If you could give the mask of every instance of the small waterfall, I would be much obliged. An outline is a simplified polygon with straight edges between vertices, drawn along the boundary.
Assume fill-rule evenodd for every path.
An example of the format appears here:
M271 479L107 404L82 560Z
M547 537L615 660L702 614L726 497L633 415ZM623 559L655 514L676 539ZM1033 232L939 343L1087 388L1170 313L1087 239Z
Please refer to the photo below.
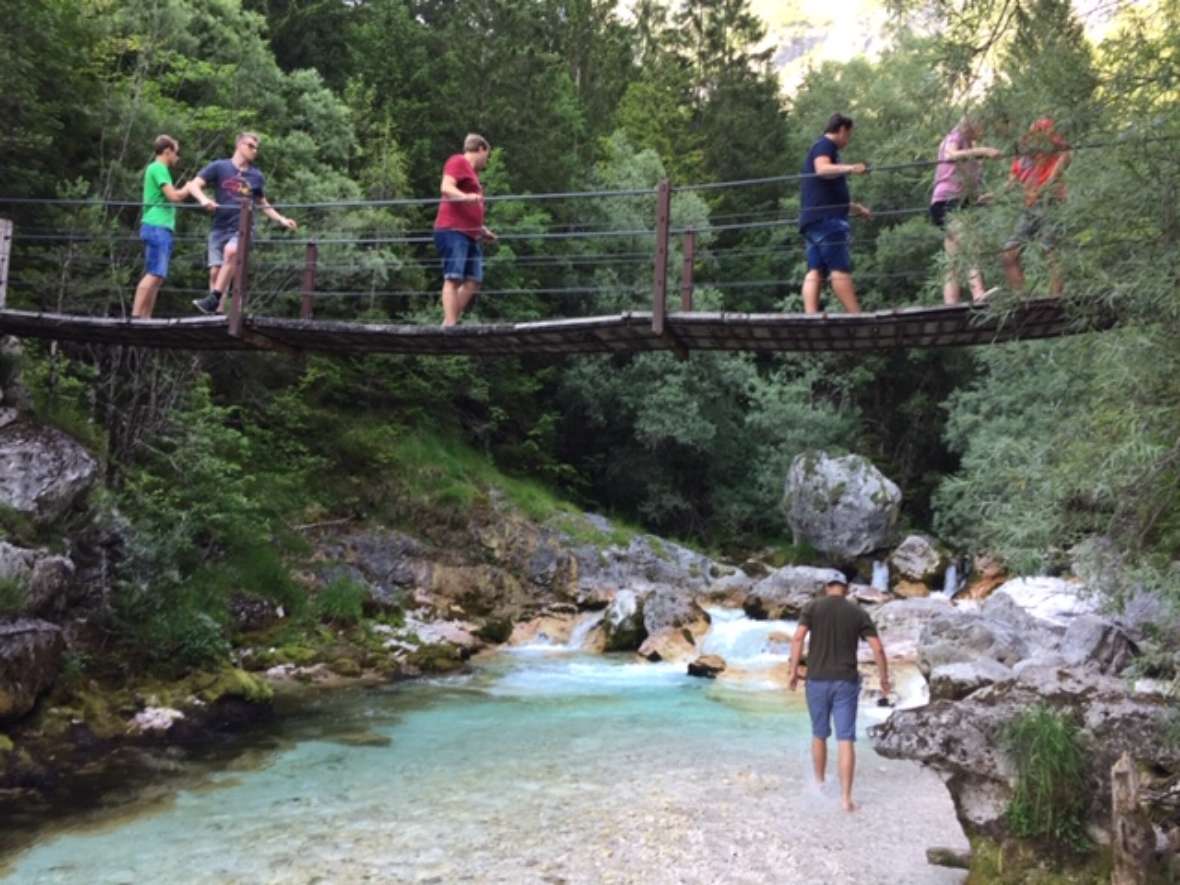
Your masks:
M871 586L878 591L887 592L889 589L889 571L888 566L885 562L879 561L874 561L872 567L872 573Z
M948 600L953 598L959 588L959 580L957 564L952 561L948 566L944 576L943 586L940 595Z
M601 624L605 614L605 610L585 614L576 622L566 646L569 650L581 650L592 630Z
M789 643L797 625L796 621L780 620L759 621L750 619L739 609L708 608L711 625L701 644L701 654L715 654L723 658L729 666L741 669L763 668L786 662L790 656Z

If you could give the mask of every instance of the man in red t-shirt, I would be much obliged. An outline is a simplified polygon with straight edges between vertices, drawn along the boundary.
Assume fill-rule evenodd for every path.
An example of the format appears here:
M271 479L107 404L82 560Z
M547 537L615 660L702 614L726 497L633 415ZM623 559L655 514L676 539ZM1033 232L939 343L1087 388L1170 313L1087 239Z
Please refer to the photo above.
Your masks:
M1060 297L1064 289L1063 276L1054 252L1058 233L1047 211L1053 206L1066 200L1066 187L1063 176L1071 158L1068 142L1056 131L1054 120L1046 117L1036 120L1020 141L1020 154L1013 161L1008 187L1019 186L1023 189L1024 206L1013 234L1005 244L1002 256L1009 287L1016 293L1023 293L1026 284L1020 257L1025 245L1035 239L1040 240L1050 272L1050 295Z
M440 187L441 199L434 225L434 243L441 259L444 280L442 289L443 327L454 326L478 293L483 277L483 260L481 240L495 240L495 235L484 225L485 209L483 191L477 173L486 167L491 146L482 136L472 133L465 137L463 153L452 155L445 163Z

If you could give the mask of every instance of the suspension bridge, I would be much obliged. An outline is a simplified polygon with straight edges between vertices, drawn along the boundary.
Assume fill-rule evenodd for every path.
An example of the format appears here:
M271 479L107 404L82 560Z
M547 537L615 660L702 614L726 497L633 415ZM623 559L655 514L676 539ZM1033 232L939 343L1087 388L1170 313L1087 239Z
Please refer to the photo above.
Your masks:
M666 179L654 188L489 196L487 202L603 199L643 199L654 212L654 225L571 225L569 230L508 230L498 240L512 246L511 260L489 259L490 274L500 265L533 279L554 272L610 271L611 280L576 286L536 284L483 291L481 299L554 297L577 304L573 316L475 322L444 328L429 322L407 322L406 311L390 309L375 319L373 305L382 298L438 298L437 289L381 289L371 281L401 274L420 280L438 272L437 261L408 259L389 250L428 250L430 231L398 230L371 235L355 230L308 239L254 237L254 206L242 204L240 259L226 315L130 319L125 296L95 298L96 311L82 312L50 306L45 291L56 284L59 304L71 302L62 279L77 279L85 289L87 260L100 278L116 254L132 269L138 241L125 226L104 230L19 230L0 220L0 336L188 351L249 351L496 356L671 351L683 357L694 351L805 352L866 352L913 348L973 346L1062 336L1113 325L1111 316L1079 322L1063 299L1035 298L998 308L968 304L911 307L866 312L805 314L701 310L694 305L697 263L785 251L783 246L701 254L699 236L794 226L778 209L711 218L699 228L672 224L672 193L774 184L804 177L784 176L673 187ZM435 205L438 198L285 204L287 210L376 210ZM760 287L793 288L783 279L726 280L701 284L715 290L757 291ZM543 253L538 244L615 243L602 253ZM259 261L254 252L303 247L302 260ZM0 199L2 203L95 207L94 201ZM40 270L22 279L14 254L38 268L38 248L56 250L41 258ZM920 279L929 275L925 268L857 276ZM651 277L625 286L618 277L647 264ZM340 303L350 299L367 305L363 316L341 316ZM878 172L930 168L937 160L878 167ZM612 309L597 313L586 308L584 296L607 298ZM875 212L878 219L926 212L922 206ZM138 211L139 203L106 201L99 208ZM344 249L341 259L321 261L320 251ZM5 291L23 292L19 307L6 303ZM353 288L316 288L327 277ZM203 293L204 288L177 288L176 294ZM191 235L177 240L197 244L204 239ZM24 242L24 253L12 251L14 242ZM200 276L194 261L189 276Z

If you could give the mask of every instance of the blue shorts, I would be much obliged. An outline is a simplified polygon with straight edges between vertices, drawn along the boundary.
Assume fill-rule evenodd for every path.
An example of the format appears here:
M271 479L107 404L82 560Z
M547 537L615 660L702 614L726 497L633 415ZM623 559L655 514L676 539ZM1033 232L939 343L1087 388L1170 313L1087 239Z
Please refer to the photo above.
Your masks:
M806 679L806 698L811 719L813 737L827 739L831 733L831 720L834 719L837 741L855 741L855 726L860 686L860 680L818 680Z
M802 232L806 245L806 257L808 270L818 270L826 275L832 271L851 273L852 267L850 252L851 237L851 227L846 218L826 218L810 223Z
M163 279L167 277L170 257L173 246L173 234L169 228L155 225L143 224L140 230L140 237L145 245L145 272Z
M437 228L434 232L434 243L442 261L443 275L445 280L458 281L468 280L483 282L483 257L481 245L478 241L457 231Z

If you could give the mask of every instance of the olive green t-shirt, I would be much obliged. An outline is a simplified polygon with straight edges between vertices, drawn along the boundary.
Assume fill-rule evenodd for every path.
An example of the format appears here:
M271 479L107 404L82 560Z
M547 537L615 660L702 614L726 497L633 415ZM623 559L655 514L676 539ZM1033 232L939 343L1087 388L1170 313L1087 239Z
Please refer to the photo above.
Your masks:
M176 209L163 194L163 186L173 184L169 166L156 159L145 170L143 203L144 207L142 223L174 230Z
M810 642L807 658L807 679L812 680L858 680L857 653L859 640L878 635L870 616L856 603L843 596L824 595L807 604L800 617L800 624L807 627L810 633Z

